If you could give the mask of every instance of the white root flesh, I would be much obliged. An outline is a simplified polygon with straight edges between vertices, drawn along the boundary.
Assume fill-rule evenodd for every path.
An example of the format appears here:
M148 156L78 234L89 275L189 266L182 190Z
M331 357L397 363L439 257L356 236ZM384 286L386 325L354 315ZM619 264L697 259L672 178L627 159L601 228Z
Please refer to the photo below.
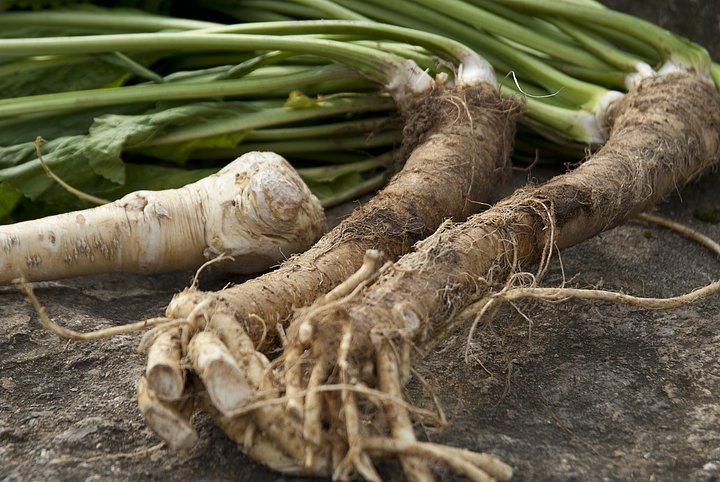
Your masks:
M0 284L7 284L20 277L34 281L110 272L154 273L197 268L210 259L223 254L231 258L220 263L226 270L242 273L252 273L268 268L291 254L305 250L321 236L326 226L322 206L289 164L279 155L268 152L252 152L242 156L214 175L175 190L134 192L114 202L94 208L0 227Z
M215 334L206 331L197 333L189 344L189 354L196 371L206 387L209 396L213 403L225 416L250 402L253 394L250 382L224 344Z
M147 383L152 387L157 397L163 400L178 400L182 395L185 384L185 371L178 362L181 357L181 342L178 331L173 330L166 330L157 336L148 353L146 372Z

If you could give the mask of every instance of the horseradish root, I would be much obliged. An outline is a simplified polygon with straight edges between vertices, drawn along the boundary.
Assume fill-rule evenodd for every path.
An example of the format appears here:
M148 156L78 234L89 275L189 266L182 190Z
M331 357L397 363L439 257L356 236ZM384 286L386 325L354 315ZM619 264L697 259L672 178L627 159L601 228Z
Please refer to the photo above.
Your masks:
M515 273L528 271L539 264L541 272L554 249L569 247L615 226L655 204L677 188L713 166L720 160L720 94L706 82L690 74L675 74L644 80L637 88L611 107L608 123L610 134L607 144L581 166L542 185L523 188L485 212L455 226L448 223L381 274L372 286L344 298L340 304L311 306L298 312L287 332L287 340L276 374L280 397L292 394L295 410L289 418L316 424L303 430L319 442L307 441L308 450L320 450L323 444L340 433L347 447L344 462L336 465L345 479L355 471L369 479L374 478L367 460L392 454L399 458L409 480L427 480L427 467L414 465L418 458L437 460L473 480L507 479L510 469L493 460L484 466L484 456L451 457L447 451L444 457L414 441L408 403L403 400L401 388L410 369L413 354L437 341L467 319L458 316L465 308L507 285ZM309 394L338 384L344 388L326 393L321 399ZM310 469L303 458L293 457L298 469ZM378 434L391 434L385 445L377 442ZM301 366L297 376L286 375Z
M227 345L243 340L240 347L227 347L238 365L246 369L251 360L258 360L262 353L277 347L284 334L284 328L294 309L308 304L336 287L360 267L364 253L369 249L381 250L385 259L396 259L448 218L459 220L480 209L509 173L508 157L516 119L521 110L518 101L500 99L496 87L487 81L446 90L438 88L427 96L409 100L402 107L406 117L405 140L401 151L407 159L403 167L382 191L324 237L310 250L287 261L277 270L239 285L214 293L202 293L193 288L180 293L171 301L166 314L168 318L187 321L189 340L195 331L207 330L216 334ZM181 358L177 357L174 362L168 359L166 368L155 364L146 371L151 389L171 394L180 392L183 378L176 376ZM239 400L235 408L220 403L214 407L224 417L243 407L244 384L227 382L219 388L228 394L209 393L210 399ZM327 376L319 369L314 376L320 382ZM300 427L299 437L312 434ZM202 370L201 378L210 379L207 370ZM263 382L266 390L275 384ZM163 403L174 403L163 395ZM338 290L353 290L345 285ZM308 461L316 459L308 452ZM293 411L291 397L289 413ZM150 375L155 370L160 376Z
M253 152L244 155L214 175L175 190L134 192L114 202L94 208L0 227L0 285L21 277L29 281L46 280L116 271L150 273L197 268L209 259L225 254L228 258L220 263L227 271L250 273L260 271L308 247L321 236L324 229L324 214L319 202L310 192L294 170L284 159L274 153Z

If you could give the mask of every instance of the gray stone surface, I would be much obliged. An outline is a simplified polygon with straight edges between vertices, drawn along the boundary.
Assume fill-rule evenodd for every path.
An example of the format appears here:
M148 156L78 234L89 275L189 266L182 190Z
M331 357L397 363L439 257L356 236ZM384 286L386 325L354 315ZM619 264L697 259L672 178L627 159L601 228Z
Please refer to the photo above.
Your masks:
M517 481L569 480L720 481L720 300L716 297L679 310L650 311L604 303L570 302L561 305L521 304L521 310L532 322L506 310L491 326L479 331L471 345L476 360L466 365L462 359L467 329L458 332L418 367L441 398L450 423L445 428L425 427L419 431L432 441L494 453L515 467ZM134 351L140 336L122 336L95 343L62 342L41 327L34 312L13 287L0 288L0 480L233 480L268 481L282 478L247 459L203 415L196 421L202 440L185 458L162 449L149 455L126 458L117 455L153 446L158 441L145 427L134 402L135 384L143 368L144 357ZM719 278L720 260L692 242L664 230L632 222L562 253L565 274L576 286L596 286L646 296L670 296L683 293ZM146 277L113 275L38 284L36 291L52 317L67 327L86 330L115 325L159 315L172 294L189 283L190 273ZM675 1L632 2L616 0L607 3L656 20L706 45L720 59L720 8L715 2ZM720 224L702 223L692 213L702 206L720 207L720 175L715 173L684 189L659 207L659 212L720 240ZM384 478L400 479L399 467L390 463L382 468ZM213 275L204 281L204 288L221 287L227 280ZM544 284L557 284L562 276L556 263ZM414 383L410 390L418 404L426 398ZM552 173L545 171L533 173L541 178ZM455 480L451 474L441 473L445 480Z

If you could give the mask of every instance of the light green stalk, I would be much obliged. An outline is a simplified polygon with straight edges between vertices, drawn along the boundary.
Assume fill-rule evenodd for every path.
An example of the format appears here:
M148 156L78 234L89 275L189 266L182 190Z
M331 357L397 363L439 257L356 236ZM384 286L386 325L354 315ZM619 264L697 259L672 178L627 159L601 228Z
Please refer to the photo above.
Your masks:
M720 89L720 64L716 63L713 62L711 66L711 75L715 84L718 89Z
M465 45L448 37L403 27L372 22L363 22L340 20L326 20L324 21L307 21L277 22L231 25L204 29L198 32L204 34L225 34L230 32L235 34L278 35L309 35L316 34L331 35L335 34L354 35L381 40L392 40L412 45L423 47L430 51L450 58L458 62L464 69L469 81L473 81L475 72L482 71L478 79L491 82L495 80L487 76L493 72L490 65L472 49Z
M210 121L200 124L175 130L165 135L156 137L142 144L138 148L165 146L190 141L195 139L215 137L242 131L316 119L353 112L365 112L391 110L395 107L391 98L377 95L355 95L353 96L335 97L318 101L312 106L305 108L297 108L279 107L263 109L257 112L249 113L231 121L226 120Z
M0 28L28 26L69 28L81 28L99 32L115 31L122 32L142 32L168 30L189 30L206 28L218 25L218 23L155 15L147 13L126 11L119 9L112 10L88 11L77 10L59 11L44 10L29 12L1 12L0 17Z
M361 132L369 133L380 130L388 124L392 125L387 117L372 117L342 122L335 122L328 124L324 124L296 127L285 127L253 130L246 138L247 141L273 141L289 139L302 139L322 137L326 137L331 139L339 135L343 135Z
M297 89L323 81L352 78L358 76L353 70L337 65L330 65L319 68L307 69L303 71L274 77L246 78L231 80L151 84L48 94L0 100L0 118L7 118L29 113L38 113L70 111L99 107L137 103L154 103L160 101L200 99L206 98L251 96L262 97L269 92L287 91Z
M250 51L259 50L282 50L322 56L356 68L369 78L401 96L408 92L424 92L432 86L432 80L411 61L383 51L349 43L305 37L291 36L208 33L193 32L178 33L151 33L27 39L7 39L0 43L0 55L50 55L93 54L118 51L129 52L189 51L238 50Z
M215 160L232 159L251 151L272 151L287 157L308 153L327 152L339 150L344 151L357 151L381 148L391 148L402 140L402 134L398 131L387 131L373 135L367 133L338 137L331 137L303 139L276 140L268 142L249 142L247 138L235 148L205 149L198 150L193 153L193 158L207 160ZM340 157L337 162L345 162Z
M516 74L544 86L545 90L540 92L533 91L532 87L528 88L534 96L552 93L550 97L529 99L525 115L536 120L534 124L546 126L546 131L551 127L557 130L556 136L567 136L588 143L602 142L601 130L597 120L592 121L602 108L604 100L608 94L608 90L590 83L580 81L563 73L544 62L518 50L453 18L446 16L418 4L404 0L396 0L386 4L386 10L378 9L376 13L383 16L385 12L405 12L404 21L408 23L419 21L429 24L446 36L457 39L466 45L482 52L501 74L513 68L520 71ZM512 85L512 79L501 79L504 87L500 90L503 95L514 95L521 92ZM381 2L381 0L368 0L368 4ZM380 21L386 20L384 16L376 19ZM343 0L344 5L348 5L347 0ZM511 84L513 88L505 88Z
M385 167L392 160L392 152L387 152L381 155L371 158L358 161L330 166L303 168L298 168L297 171L303 179L318 182L325 182L334 180L342 176L353 173L362 173Z
M292 0L296 3L301 4L314 9L322 13L322 18L339 18L351 20L366 21L369 19L353 11L343 7L335 2L327 0Z
M561 42L499 16L470 4L461 0L416 0L417 3L434 10L439 14L446 15L474 26L479 29L495 34L532 47L532 48L549 56L563 59L564 61L588 68L596 68L600 69L606 67L605 63L583 50L573 45L569 45Z
M700 46L677 36L649 22L624 13L591 5L587 5L585 1L580 2L563 0L494 0L499 3L519 9L525 12L531 12L543 15L550 15L568 19L580 25L606 27L634 37L652 46L658 53L666 65L689 69L710 76L711 60L706 50Z
M321 200L321 204L325 208L336 206L359 198L362 196L369 194L381 188L386 182L386 174L380 174L362 182L354 187L337 193Z

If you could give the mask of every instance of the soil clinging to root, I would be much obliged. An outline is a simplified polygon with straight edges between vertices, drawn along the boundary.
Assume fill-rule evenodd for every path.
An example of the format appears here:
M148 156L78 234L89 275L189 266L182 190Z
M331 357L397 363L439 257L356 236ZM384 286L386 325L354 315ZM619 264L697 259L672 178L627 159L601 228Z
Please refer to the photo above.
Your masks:
M425 98L411 100L403 109L407 118L406 139L402 150L408 157L403 168L392 178L387 186L366 204L355 209L352 214L304 254L289 258L279 269L219 294L189 293L195 300L208 295L234 313L261 352L274 339L274 326L288 317L294 308L304 306L345 279L360 266L364 252L368 249L380 249L388 259L395 259L409 250L413 244L430 234L446 219L463 220L467 215L479 211L508 177L510 152L516 119L520 115L522 106L519 102L501 99L493 87L481 85L451 90L438 89ZM170 316L186 316L195 304L191 302Z

